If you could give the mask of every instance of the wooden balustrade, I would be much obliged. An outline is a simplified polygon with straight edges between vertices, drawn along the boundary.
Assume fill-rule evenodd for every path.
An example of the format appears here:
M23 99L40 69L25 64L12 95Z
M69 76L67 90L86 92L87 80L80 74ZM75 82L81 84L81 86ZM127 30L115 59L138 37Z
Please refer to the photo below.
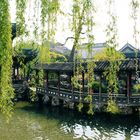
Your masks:
M39 94L43 95L47 94L47 95L52 97L56 96L60 99L64 99L64 100L66 99L72 102L79 102L80 98L82 98L82 102L85 103L89 103L85 101L84 98L88 95L87 92L81 92L81 93L80 95L78 91L74 91L72 95L72 91L68 89L61 89L61 87L58 91L58 88L54 87L48 87L48 89L43 87L37 87L36 91L38 95ZM120 107L121 105L128 106L140 106L140 94L136 94L129 96L126 97L124 94L112 94L112 97ZM92 94L93 100L93 104L100 104L98 103L103 104L107 104L107 102L109 98L107 93L94 93ZM129 101L128 103L128 99L129 97Z

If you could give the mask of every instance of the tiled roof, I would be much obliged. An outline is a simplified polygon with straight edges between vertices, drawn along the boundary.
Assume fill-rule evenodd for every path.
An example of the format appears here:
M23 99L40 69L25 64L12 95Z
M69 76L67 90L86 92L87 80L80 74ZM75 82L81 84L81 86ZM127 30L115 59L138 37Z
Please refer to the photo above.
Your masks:
M66 63L58 63L42 64L37 64L35 67L35 69L42 69L50 71L59 71L72 72L74 67L74 63L70 63L68 62ZM123 71L135 71L136 67L136 61L135 59L132 59L128 60L121 60L120 70ZM99 61L95 62L96 64L95 71L105 71L109 66L109 61ZM138 60L138 68L140 71L140 60ZM86 67L87 63L83 63L83 65L85 68L86 69L87 65Z

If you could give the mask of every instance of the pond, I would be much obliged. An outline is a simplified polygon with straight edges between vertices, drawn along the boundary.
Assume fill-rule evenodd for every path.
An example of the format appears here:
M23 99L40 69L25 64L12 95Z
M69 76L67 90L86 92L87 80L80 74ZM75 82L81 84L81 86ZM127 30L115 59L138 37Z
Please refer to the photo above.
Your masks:
M138 116L113 116L106 114L96 114L93 116L88 116L84 114L80 113L77 112L73 110L69 110L65 108L55 107L50 107L46 106L40 108L37 104L30 104L26 102L20 102L16 104L14 113L12 118L9 123L10 124L7 124L3 115L0 115L0 140L74 140L72 139L79 140L140 140L140 120Z

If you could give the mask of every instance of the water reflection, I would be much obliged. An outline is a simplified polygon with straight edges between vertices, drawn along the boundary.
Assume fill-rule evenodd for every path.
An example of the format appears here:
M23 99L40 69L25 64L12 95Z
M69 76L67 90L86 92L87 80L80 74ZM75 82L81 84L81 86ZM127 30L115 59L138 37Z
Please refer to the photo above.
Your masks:
M70 110L63 108L53 107L49 107L37 108L37 106L35 106L29 107L28 106L21 108L25 111L29 111L34 112L40 116L43 116L46 120L50 120L53 123L54 120L58 122L57 126L54 126L55 129L51 130L52 132L53 133L59 135L60 132L62 132L64 136L64 137L70 135L72 139L80 139L89 140L87 139L96 140L140 140L140 121L138 116L113 116L105 114L96 114L92 117L84 114L78 113L75 111Z
M16 106L15 112L12 119L9 124L6 123L4 118L5 117L0 114L0 140L74 140L72 139L81 140L140 140L140 120L138 116L112 116L105 114L95 114L93 117L70 110L64 108L52 107L43 107L41 108L36 105L32 105L28 103L25 103L21 102L23 103L18 103Z

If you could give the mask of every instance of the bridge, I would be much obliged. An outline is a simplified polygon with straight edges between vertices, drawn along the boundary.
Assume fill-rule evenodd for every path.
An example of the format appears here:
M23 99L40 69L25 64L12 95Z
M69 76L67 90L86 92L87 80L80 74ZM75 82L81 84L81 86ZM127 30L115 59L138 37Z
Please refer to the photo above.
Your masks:
M86 101L85 100L86 96L87 98L88 93L86 92L83 93L82 91L81 93L78 91L73 91L66 89L59 89L55 87L47 87L49 88L41 87L37 87L36 89L37 95L42 96L42 97L46 95L49 97L57 97L57 98L65 101L65 100L69 102L78 103L79 103L80 99L83 103L90 103ZM107 103L110 97L118 104L118 106L122 107L125 106L136 107L140 106L140 94L134 94L131 96L129 97L128 95L127 97L123 94L113 94L109 96L108 95L107 93L93 93L92 96L92 103L95 105L107 105Z

